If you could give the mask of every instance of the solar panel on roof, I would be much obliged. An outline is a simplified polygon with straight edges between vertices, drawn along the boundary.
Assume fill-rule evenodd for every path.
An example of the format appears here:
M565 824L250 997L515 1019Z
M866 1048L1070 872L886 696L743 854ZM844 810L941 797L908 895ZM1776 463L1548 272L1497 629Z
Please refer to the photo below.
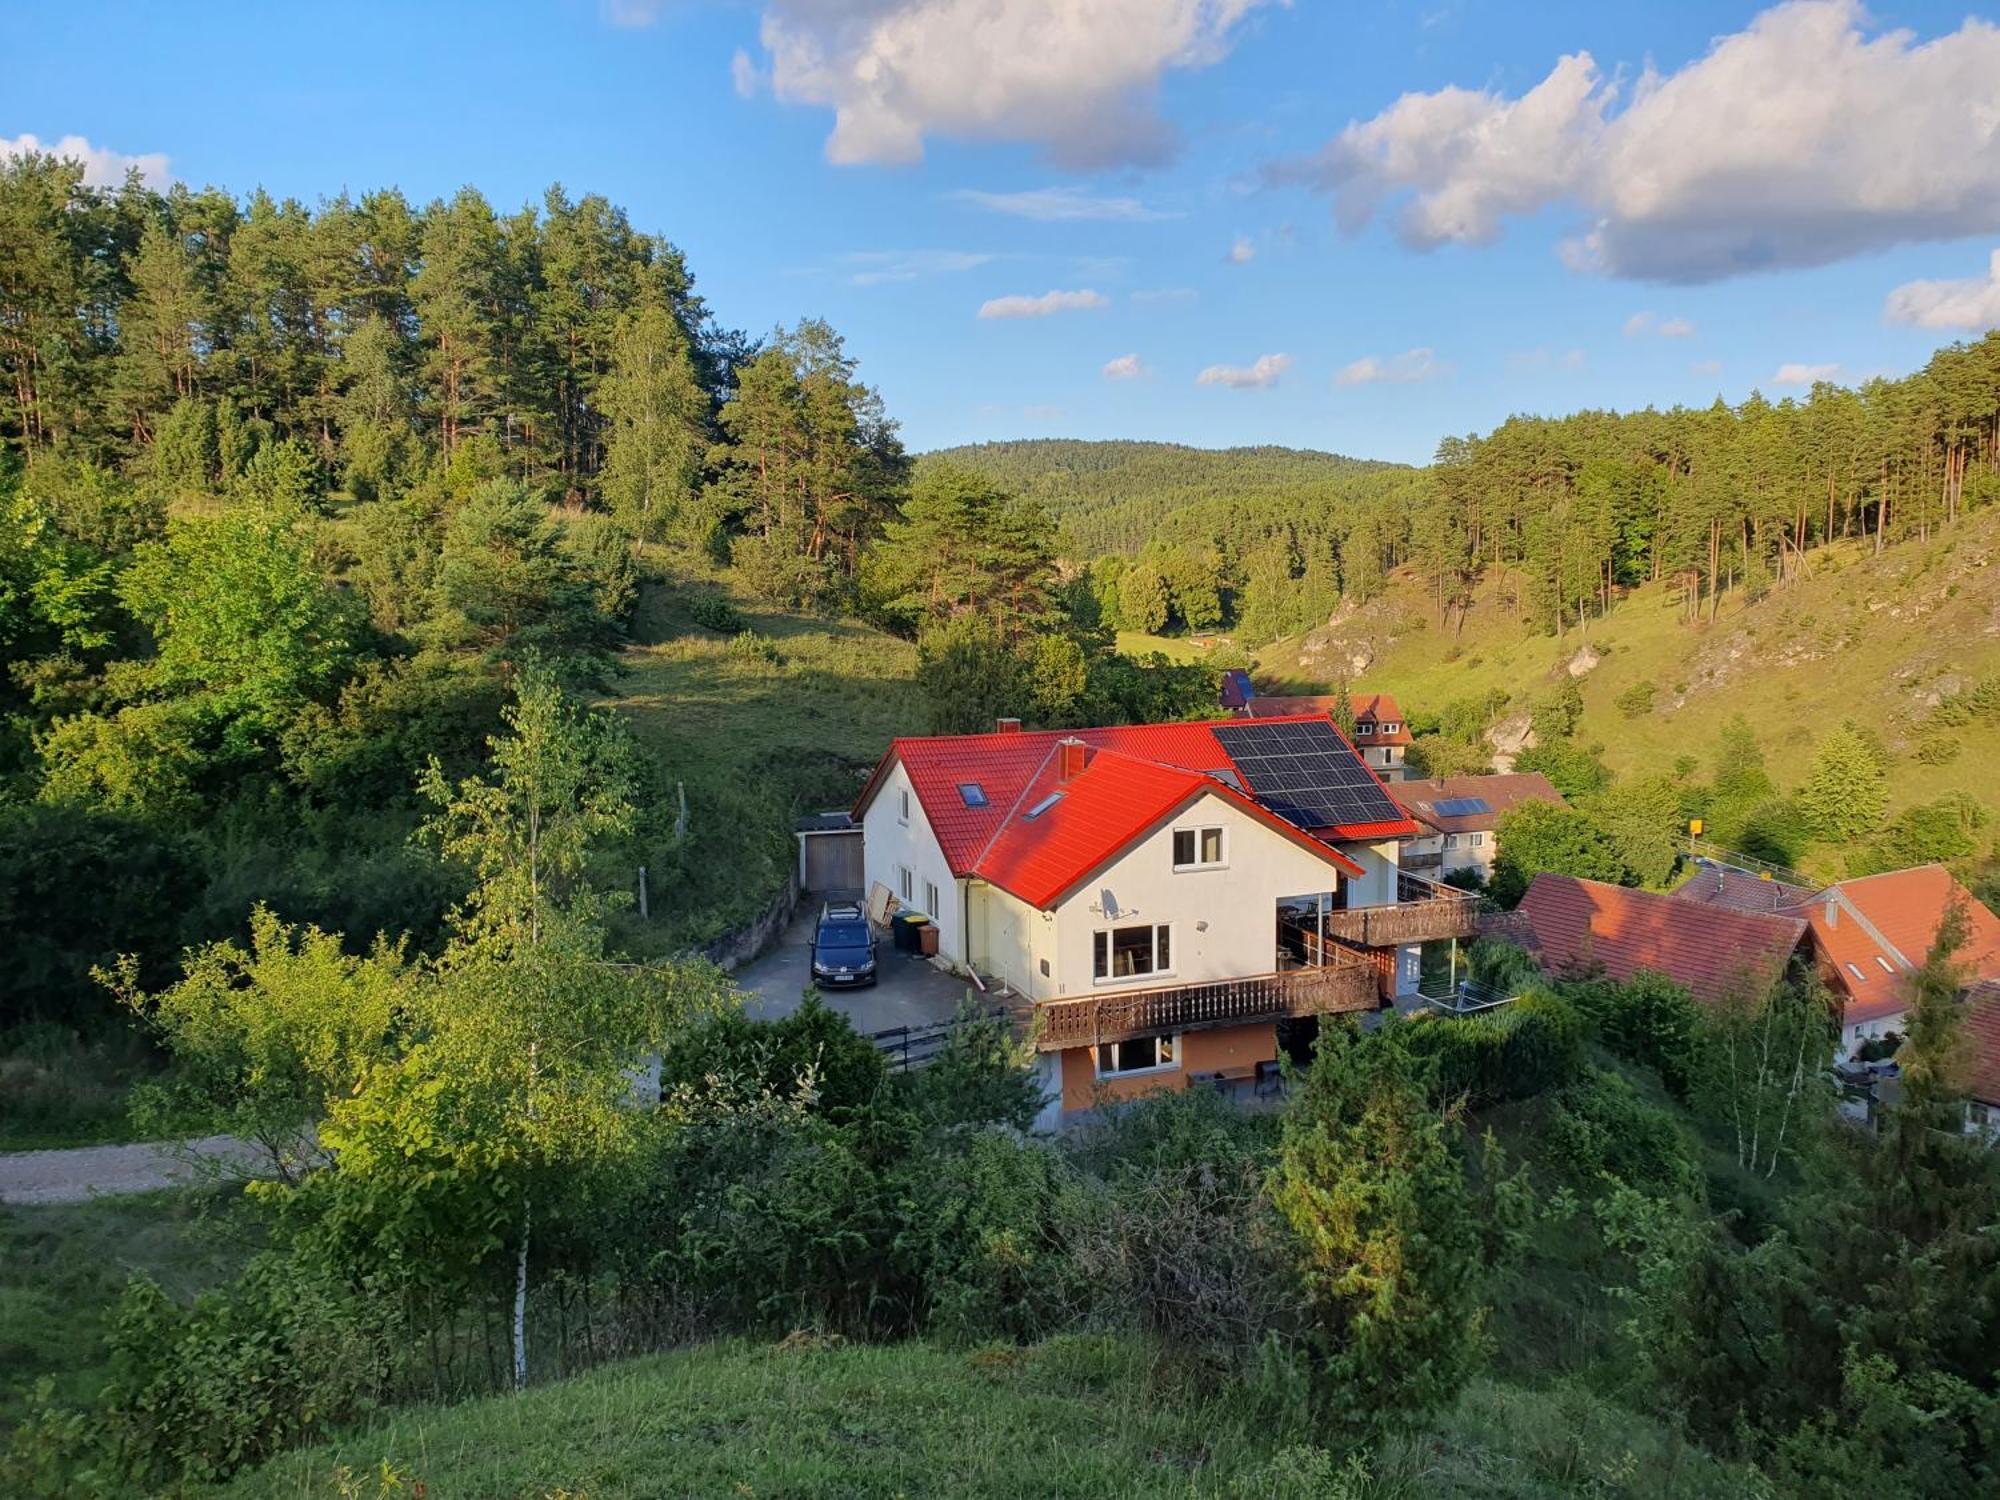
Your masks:
M1490 805L1485 799L1477 797L1444 799L1435 804L1435 811L1437 815L1445 817L1462 817L1487 814L1492 812Z
M1264 723L1250 721L1216 726L1213 733L1234 762L1254 795L1275 813L1304 828L1398 821L1403 815L1373 775L1340 738L1330 722Z

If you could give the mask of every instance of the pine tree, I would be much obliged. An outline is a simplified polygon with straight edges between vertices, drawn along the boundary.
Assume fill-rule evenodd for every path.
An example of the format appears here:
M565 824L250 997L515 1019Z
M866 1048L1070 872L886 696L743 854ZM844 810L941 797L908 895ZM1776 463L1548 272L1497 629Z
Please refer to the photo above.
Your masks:
M1797 801L1812 830L1820 837L1836 843L1851 843L1878 831L1887 801L1886 777L1879 754L1852 721L1845 721L1823 739L1816 749L1807 776L1797 792Z

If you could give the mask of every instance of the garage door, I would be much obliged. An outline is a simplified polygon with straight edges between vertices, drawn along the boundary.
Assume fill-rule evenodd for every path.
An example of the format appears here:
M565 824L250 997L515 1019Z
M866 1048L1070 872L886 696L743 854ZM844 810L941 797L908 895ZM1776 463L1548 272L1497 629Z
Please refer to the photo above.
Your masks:
M847 891L860 892L864 884L862 831L857 828L849 831L814 833L802 836L803 858L803 884L806 889L817 892Z

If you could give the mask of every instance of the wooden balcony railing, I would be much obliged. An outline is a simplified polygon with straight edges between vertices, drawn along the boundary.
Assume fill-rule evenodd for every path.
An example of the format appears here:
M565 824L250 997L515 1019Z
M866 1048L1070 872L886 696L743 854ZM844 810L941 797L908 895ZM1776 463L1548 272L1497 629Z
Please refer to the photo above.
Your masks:
M1035 1043L1040 1051L1054 1051L1148 1035L1199 1030L1296 1016L1374 1010L1380 1002L1374 965L1348 960L1324 966L1215 982L1099 994L1041 1002L1036 1008L1041 1024Z
M1334 910L1325 913L1325 930L1330 937L1372 949L1454 938L1468 938L1475 935L1479 898L1405 872L1398 876L1398 898L1395 904Z

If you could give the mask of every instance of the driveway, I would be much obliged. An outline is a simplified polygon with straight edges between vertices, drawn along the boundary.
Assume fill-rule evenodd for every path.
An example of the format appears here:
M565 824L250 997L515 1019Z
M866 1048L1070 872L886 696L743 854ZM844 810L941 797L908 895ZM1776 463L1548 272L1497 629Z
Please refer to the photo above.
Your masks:
M140 1143L0 1154L0 1203L28 1205L82 1202L94 1196L140 1193L260 1175L267 1163L261 1147L223 1135L182 1142Z
M878 979L875 986L821 991L826 1004L849 1018L856 1031L865 1035L895 1028L923 1026L950 1019L971 987L968 981L934 968L928 960L895 950L885 938L878 950ZM735 980L745 994L745 1013L755 1019L776 1019L796 1011L810 979L810 944L820 905L809 898L773 948L735 973Z

